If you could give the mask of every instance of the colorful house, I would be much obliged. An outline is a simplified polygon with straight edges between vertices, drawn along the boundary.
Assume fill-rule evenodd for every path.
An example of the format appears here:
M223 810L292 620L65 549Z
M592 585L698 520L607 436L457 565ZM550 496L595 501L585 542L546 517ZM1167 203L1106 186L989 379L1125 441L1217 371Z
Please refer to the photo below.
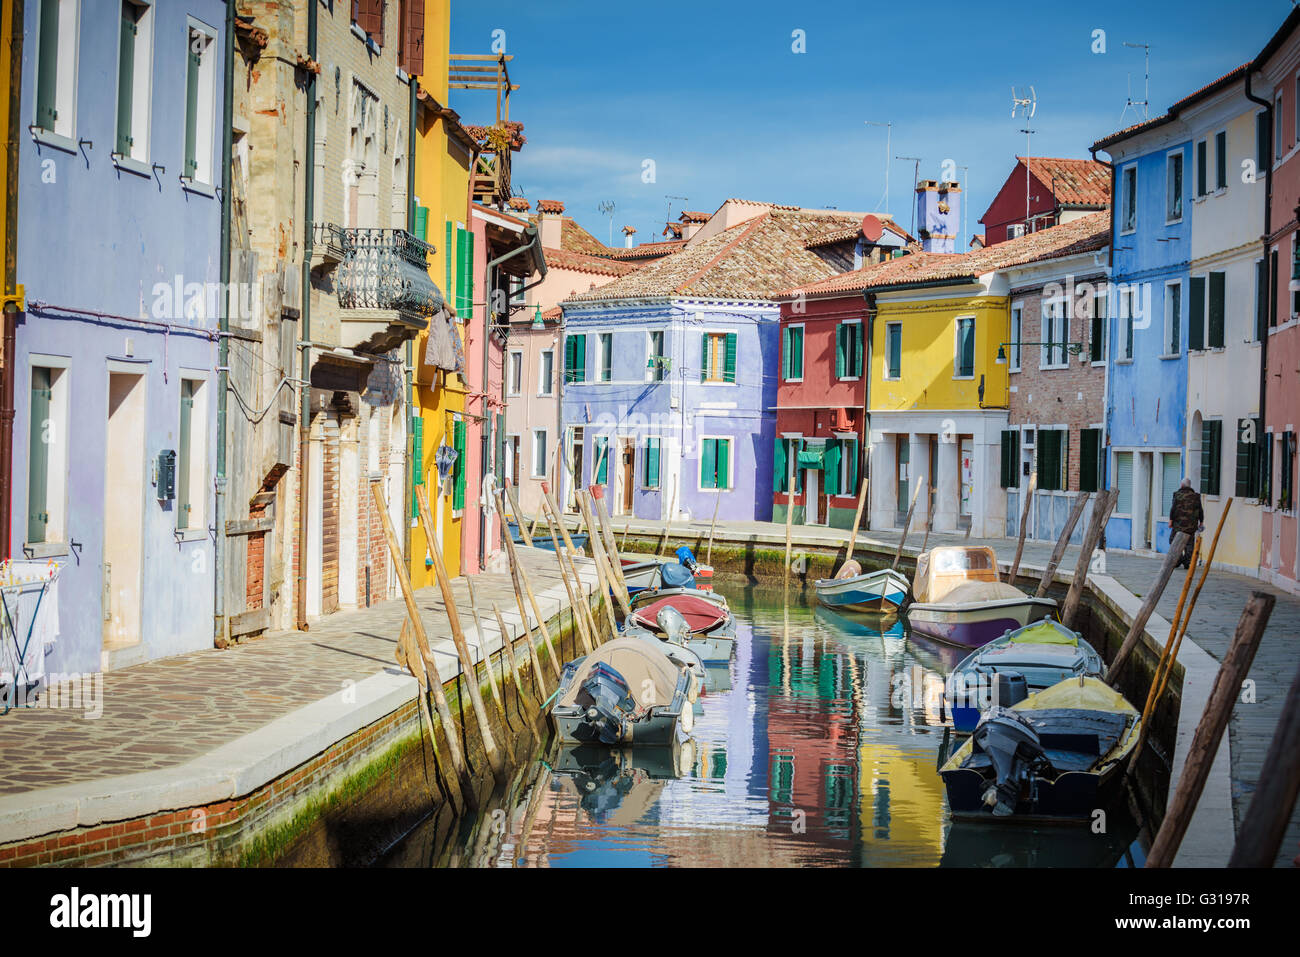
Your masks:
M778 360L779 307L771 298L780 290L835 274L839 268L807 243L832 228L852 226L861 216L769 207L748 220L703 240L694 239L681 250L602 287L564 300L564 384L562 398L566 470L561 483L568 501L575 485L604 484L613 513L649 518L709 517L768 520L772 513L772 460L776 421L776 379L769 372Z
M1110 173L1106 165L1095 160L1043 157L1016 157L1016 164L979 221L986 229L979 238L981 245L988 246L1056 225L1060 225L1109 207L1111 194Z
M217 450L218 324L222 310L221 261L222 96L226 3L208 0L134 6L125 20L122 5L33 0L24 5L22 95L18 101L16 194L28 224L11 249L27 295L5 376L15 394L10 555L59 565L59 637L45 665L50 673L94 672L210 646L213 638L216 555L209 527L217 518L213 476Z
M4 264L3 286L0 290L2 345L0 349L0 562L10 557L11 551L13 517L11 491L14 479L13 467L13 424L15 412L15 395L13 385L13 350L16 337L18 316L24 308L22 290L14 265L18 216L18 209L6 189L0 199L0 261ZM17 142L19 111L14 109L19 97L20 84L15 84L11 69L13 48L8 42L0 45L0 128L5 131L9 142ZM13 0L3 0L0 4L0 28L6 36L20 35L23 28L19 12L21 7ZM11 166L7 149L0 158L0 175L7 184L18 176L18 165Z

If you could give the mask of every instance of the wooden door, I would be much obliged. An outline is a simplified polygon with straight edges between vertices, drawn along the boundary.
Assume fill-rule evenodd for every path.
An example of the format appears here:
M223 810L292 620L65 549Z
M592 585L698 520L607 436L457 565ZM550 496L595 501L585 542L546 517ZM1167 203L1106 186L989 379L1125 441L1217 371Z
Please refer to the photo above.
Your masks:
M635 445L633 439L625 439L623 444L622 459L622 509L624 514L631 514L633 510L635 474Z

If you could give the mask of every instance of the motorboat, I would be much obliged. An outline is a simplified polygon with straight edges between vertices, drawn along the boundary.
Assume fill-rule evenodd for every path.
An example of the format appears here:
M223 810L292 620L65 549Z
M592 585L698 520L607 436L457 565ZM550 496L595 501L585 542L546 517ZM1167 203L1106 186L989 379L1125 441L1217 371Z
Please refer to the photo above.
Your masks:
M694 721L694 702L699 692L700 678L689 660L669 654L669 649L633 636L611 639L590 654L566 663L551 712L559 738L566 742L612 745L650 744L667 745L690 736Z
M556 544L548 529L543 525L539 525L536 533L531 536L532 546L552 551L557 551ZM569 537L576 551L585 551L590 537L585 533L579 532L570 532ZM516 522L508 521L508 528L512 541L517 544L524 544L524 538ZM559 544L562 549L565 545L562 534Z
M623 635L679 644L696 653L704 663L729 662L734 649L736 634L736 620L727 608L707 598L691 594L674 594L661 597L651 603L635 608L624 623Z
M967 655L948 676L945 691L945 706L957 734L970 734L976 726L982 711L994 706L1010 707L1034 692L1043 690L1071 677L1082 675L1100 678L1106 667L1097 651L1076 632L1048 617L1004 634Z
M834 578L815 580L814 585L815 594L819 602L828 607L850 611L892 613L901 608L906 600L910 586L905 576L892 567L864 573L856 560L850 559L844 563Z
M1115 796L1140 734L1141 715L1125 698L1096 677L1070 677L1009 707L994 706L983 714L970 738L940 768L952 817L1018 822L1087 820L1095 809L1106 806Z
M997 560L993 549L986 546L946 546L934 548L918 557L912 588L913 601L905 611L911 630L953 644L971 648L979 647L1007 632L1051 614L1058 606L1054 599L1033 597L998 579Z

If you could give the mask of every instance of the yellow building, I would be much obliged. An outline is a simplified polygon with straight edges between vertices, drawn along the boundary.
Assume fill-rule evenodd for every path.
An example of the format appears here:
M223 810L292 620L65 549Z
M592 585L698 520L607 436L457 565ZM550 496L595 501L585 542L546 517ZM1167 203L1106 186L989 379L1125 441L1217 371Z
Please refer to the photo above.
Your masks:
M455 112L444 106L448 98L450 3L439 1L425 6L425 48L419 86L414 169L415 235L435 247L429 258L431 275L442 290L451 319L435 316L414 347L411 481L426 490L441 552L450 575L460 575L464 479L466 381L460 372L443 367L454 351L464 355L464 321L472 294L473 241L470 218L470 176L478 146ZM423 529L417 520L411 525L410 570L416 588L436 582ZM461 453L458 462L441 482L435 458L438 447L445 444Z
M0 180L5 186L0 189L0 260L3 264L3 341L3 351L0 355L0 389L4 394L0 406L7 415L9 424L0 428L0 468L7 473L12 470L12 423L14 404L12 381L13 346L19 312L24 309L23 290L16 278L17 169L10 164L10 149L0 150ZM21 35L22 25L14 0L0 2L0 129L4 129L7 143L15 146L13 158L16 164L18 127L18 90L13 87L13 38ZM6 483L0 507L0 560L9 557L11 501Z

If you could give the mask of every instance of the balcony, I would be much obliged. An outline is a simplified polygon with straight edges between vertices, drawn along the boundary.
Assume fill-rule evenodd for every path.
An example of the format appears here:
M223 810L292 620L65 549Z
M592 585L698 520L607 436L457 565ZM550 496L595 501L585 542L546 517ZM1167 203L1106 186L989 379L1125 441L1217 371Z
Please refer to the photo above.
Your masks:
M354 312L340 317L347 332L342 343L364 352L379 353L390 351L428 327L428 318L444 307L443 295L429 276L427 257L433 247L401 229L345 228L338 231L342 246L342 258L338 266L335 281L340 308Z

